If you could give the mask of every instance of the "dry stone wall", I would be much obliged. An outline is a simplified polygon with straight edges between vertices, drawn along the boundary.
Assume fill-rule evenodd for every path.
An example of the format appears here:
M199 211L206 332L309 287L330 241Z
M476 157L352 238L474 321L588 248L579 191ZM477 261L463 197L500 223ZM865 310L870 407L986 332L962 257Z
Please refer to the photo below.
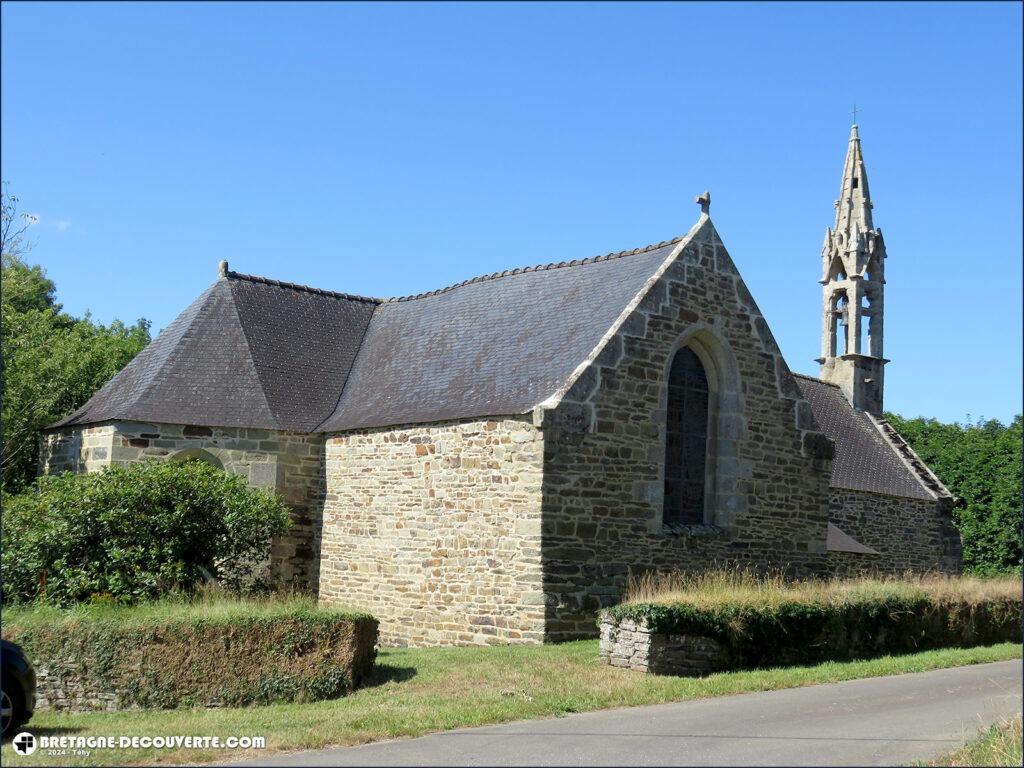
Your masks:
M64 674L51 671L50 664L36 662L36 673L37 679L35 711L57 710L71 712L112 711L124 709L139 709L124 704L116 691L109 690L85 672L80 661L71 654L57 660L57 665L60 669L65 670Z
M214 427L127 422L112 422L84 428L68 428L47 433L43 437L40 465L40 474L52 474L64 471L97 471L106 465L123 465L150 459L181 459L193 457L209 461L232 473L243 475L252 486L277 490L290 508L293 524L288 533L272 542L270 554L270 574L275 581L304 590L314 590L318 582L321 486L322 482L323 436L252 428Z
M704 676L729 667L728 655L718 642L711 638L697 635L670 635L653 632L643 621L637 622L627 619L617 621L602 613L600 620L600 633L599 652L601 659L612 666L659 674L685 676Z
M981 646L1021 640L1021 605L1020 594L981 601L933 594L901 597L892 595L846 602L812 601L804 605L818 610L796 613L784 611L771 616L752 610L757 606L743 601L707 611L691 604L630 606L628 617L619 611L603 611L600 618L600 656L610 665L662 674L699 675L730 669L747 669L814 664L829 660L842 661L924 651L930 649ZM743 614L739 626L721 610L727 606Z
M928 500L895 497L855 490L833 488L829 496L831 521L849 536L879 552L878 556L849 553L829 553L830 573L838 577L867 573L943 572L959 573L962 563L962 547L959 533L952 522L952 498Z
M556 640L595 635L597 610L620 602L628 574L647 570L700 569L728 563L781 567L794 576L824 572L832 442L818 431L809 404L803 399L762 316L713 227L707 219L554 410L538 412L534 418L544 427L544 573L548 638ZM717 424L711 435L710 513L705 525L670 528L662 523L666 418L666 379L672 356L684 344L698 352L713 384Z
M22 645L37 667L37 711L50 710L78 712L187 707L219 707L334 698L352 691L371 671L376 657L377 621L371 617L324 612L312 613L300 606L293 611L261 616L259 610L241 619L187 614L170 618L164 622L120 622L84 615L74 620L4 626L4 637Z
M358 431L329 437L326 446L326 487L320 583L320 599L370 611L380 620L381 641L386 644L440 645L542 641L544 628L541 562L541 489L543 437L527 419L506 418Z

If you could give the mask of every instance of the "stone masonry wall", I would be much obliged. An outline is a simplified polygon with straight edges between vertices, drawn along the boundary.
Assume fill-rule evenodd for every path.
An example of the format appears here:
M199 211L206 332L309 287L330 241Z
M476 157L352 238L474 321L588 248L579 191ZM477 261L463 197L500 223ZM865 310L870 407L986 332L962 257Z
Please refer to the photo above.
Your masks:
M545 433L544 512L544 569L548 638L556 640L595 635L597 611L620 601L629 574L650 570L696 570L731 563L780 568L795 576L824 572L831 460L835 446L818 430L808 403L803 399L766 324L713 227L707 219L554 410L534 412ZM670 529L662 523L666 418L666 379L672 355L684 344L696 350L708 370L717 425L710 439L715 475L709 478L711 515L706 525Z
M36 693L37 697L35 711L53 710L71 712L108 711L138 708L123 706L120 695L115 692L108 690L84 669L79 659L69 656L59 660L62 668L71 672L63 675L55 673L45 664L37 664L36 670L37 682Z
M845 553L829 553L830 574L843 576L866 573L901 574L909 571L959 573L962 560L960 537L952 522L952 499L924 500L894 497L862 491L834 488L830 492L830 513L832 522L851 537L879 552L880 556Z
M708 637L689 635L668 635L656 633L649 629L645 623L628 620L617 622L606 614L600 616L600 631L599 654L604 661L612 666L659 674L686 676L702 676L729 668L729 658L718 642Z
M44 433L41 440L39 475L59 474L66 471L79 472L97 471L110 463L115 428L111 423L102 425L66 429Z
M326 488L320 586L320 599L371 611L380 621L381 643L404 645L474 644L542 641L544 628L540 542L540 514L543 438L527 419L508 418L357 431L328 437L326 448Z
M271 574L275 580L302 590L315 590L319 579L318 564L322 470L323 436L261 429L191 426L129 422L114 422L85 428L69 428L47 433L43 437L40 465L41 475L65 471L96 471L109 464L122 465L149 459L178 459L197 457L209 460L230 472L245 476L251 486L277 490L291 509L293 525L287 534L272 541L270 556Z

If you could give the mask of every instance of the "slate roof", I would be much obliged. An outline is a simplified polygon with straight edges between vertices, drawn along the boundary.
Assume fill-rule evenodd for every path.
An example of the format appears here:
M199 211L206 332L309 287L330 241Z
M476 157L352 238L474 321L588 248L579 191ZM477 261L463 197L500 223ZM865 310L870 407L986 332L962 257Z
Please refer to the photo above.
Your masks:
M227 271L125 368L81 408L50 428L118 420L324 432L528 412L563 385L683 238L641 248L585 259L493 273L429 293L383 300L338 293Z
M820 430L835 442L836 450L832 466L831 485L835 487L879 493L893 496L930 500L935 498L925 486L926 481L908 467L893 444L886 440L881 427L867 413L853 409L839 387L812 377L794 374L795 379L804 397L810 404Z
M214 283L146 348L79 410L52 426L59 427L118 419L192 425L252 427L310 432L332 413L348 375L377 300L332 293L228 272L227 277Z
M320 427L324 432L492 415L525 413L555 393L580 364L584 362L621 313L673 251L678 239L639 250L600 258L496 275L430 294L381 304L375 313L352 374L333 415Z

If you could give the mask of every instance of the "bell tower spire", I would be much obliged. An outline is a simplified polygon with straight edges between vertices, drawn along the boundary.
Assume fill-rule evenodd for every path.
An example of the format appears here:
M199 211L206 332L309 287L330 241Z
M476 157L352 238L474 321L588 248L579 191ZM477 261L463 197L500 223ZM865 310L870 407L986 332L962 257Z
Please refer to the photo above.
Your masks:
M854 123L851 131L836 209L835 226L826 230L822 252L823 318L822 335L821 378L840 386L854 408L878 415L882 414L885 358L883 352L884 272L885 247L881 231L873 226L872 206L858 128Z

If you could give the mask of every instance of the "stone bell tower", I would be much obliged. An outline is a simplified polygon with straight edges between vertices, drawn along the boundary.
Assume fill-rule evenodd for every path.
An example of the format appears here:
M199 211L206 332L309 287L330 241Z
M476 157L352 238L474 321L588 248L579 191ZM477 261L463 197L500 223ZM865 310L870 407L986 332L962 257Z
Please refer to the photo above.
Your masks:
M855 409L881 416L883 405L884 366L887 361L883 356L884 272L885 247L881 231L873 227L870 195L857 125L853 124L851 131L836 211L835 226L826 231L822 252L823 317L820 379L839 385Z

